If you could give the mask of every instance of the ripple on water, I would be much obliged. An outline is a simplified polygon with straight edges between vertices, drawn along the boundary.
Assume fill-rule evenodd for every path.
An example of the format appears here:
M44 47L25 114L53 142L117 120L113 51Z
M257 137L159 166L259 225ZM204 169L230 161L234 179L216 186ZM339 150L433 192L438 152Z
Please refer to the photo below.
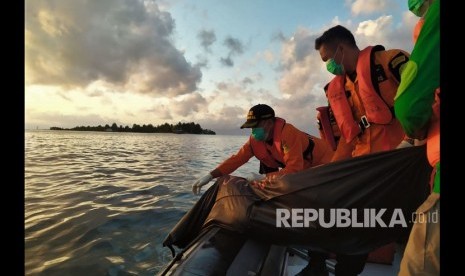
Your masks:
M200 197L192 195L191 186L196 178L211 170L224 159L234 153L246 141L245 137L188 135L84 132L63 131L25 131L25 267L27 275L154 275L171 260L171 252L161 244L174 225L193 205ZM257 169L258 161L235 171L236 176Z

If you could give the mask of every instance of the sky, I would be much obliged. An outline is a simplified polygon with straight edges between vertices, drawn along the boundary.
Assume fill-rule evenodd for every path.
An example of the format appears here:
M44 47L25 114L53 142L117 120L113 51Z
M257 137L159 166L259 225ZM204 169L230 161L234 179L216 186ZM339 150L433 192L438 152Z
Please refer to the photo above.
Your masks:
M78 126L95 126L115 123L124 126L187 122L194 122L219 134L249 135L251 130L239 128L246 118L247 111L255 104L269 104L278 116L309 134L318 135L315 108L326 104L323 88L332 78L314 47L314 41L326 30L338 24L348 28L354 35L359 49L381 43L386 49L397 48L410 52L413 48L412 31L417 19L407 8L407 0L236 0L232 1L218 0L36 0L25 2L25 129L48 129L53 126L67 128Z

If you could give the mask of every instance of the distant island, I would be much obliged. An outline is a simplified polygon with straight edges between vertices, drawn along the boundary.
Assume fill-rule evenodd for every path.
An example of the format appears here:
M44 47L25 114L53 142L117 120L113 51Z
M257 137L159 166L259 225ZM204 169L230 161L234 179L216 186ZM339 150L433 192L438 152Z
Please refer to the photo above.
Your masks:
M50 130L62 130L85 131L95 131L118 132L126 132L149 133L161 133L192 134L200 134L217 135L214 131L207 129L202 129L200 125L193 122L187 123L183 123L179 122L178 124L174 125L166 123L156 126L151 125L153 124L143 125L133 124L132 128L128 126L123 127L122 125L118 126L115 122L111 126L107 124L104 126L99 125L97 126L77 126L73 128L50 127Z

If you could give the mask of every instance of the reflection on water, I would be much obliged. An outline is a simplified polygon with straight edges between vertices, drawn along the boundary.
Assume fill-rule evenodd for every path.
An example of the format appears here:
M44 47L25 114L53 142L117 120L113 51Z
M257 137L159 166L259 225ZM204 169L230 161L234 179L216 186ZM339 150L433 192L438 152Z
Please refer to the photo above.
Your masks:
M25 263L26 275L153 275L172 259L168 249L162 247L161 243L174 225L199 197L192 194L191 185L196 179L212 169L226 158L237 151L247 138L243 136L154 134L58 131L45 131L35 130L25 132ZM233 173L242 176L258 169L258 162L254 159Z

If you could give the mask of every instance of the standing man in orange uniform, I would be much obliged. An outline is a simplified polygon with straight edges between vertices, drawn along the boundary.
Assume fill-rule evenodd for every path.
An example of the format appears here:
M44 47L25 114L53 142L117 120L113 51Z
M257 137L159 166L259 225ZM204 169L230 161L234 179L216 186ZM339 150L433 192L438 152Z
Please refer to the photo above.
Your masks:
M409 59L409 54L403 50L397 49L386 50L382 45L370 46L360 50L357 45L353 34L343 26L338 25L327 30L315 40L315 49L319 51L322 61L326 63L327 70L336 76L330 81L327 91L327 97L341 134L336 153L331 161L336 161L357 156L395 149L403 140L405 136L403 129L393 112L394 100L400 80L401 71ZM369 253L358 255L348 255L338 254L335 275L351 276L360 274L363 270ZM325 254L318 252L310 252L312 262L302 271L297 275L324 275L325 265Z
M319 51L322 61L326 63L327 70L335 76L329 84L327 94L329 102L342 135L340 143L351 144L352 149L350 157L354 157L377 152L394 149L401 143L404 137L404 132L393 111L394 99L400 80L401 69L409 59L409 54L403 50L397 49L386 50L380 45L366 47L363 51L359 49L351 32L343 26L338 25L327 30L315 42L315 49ZM348 156L340 156L341 159Z

